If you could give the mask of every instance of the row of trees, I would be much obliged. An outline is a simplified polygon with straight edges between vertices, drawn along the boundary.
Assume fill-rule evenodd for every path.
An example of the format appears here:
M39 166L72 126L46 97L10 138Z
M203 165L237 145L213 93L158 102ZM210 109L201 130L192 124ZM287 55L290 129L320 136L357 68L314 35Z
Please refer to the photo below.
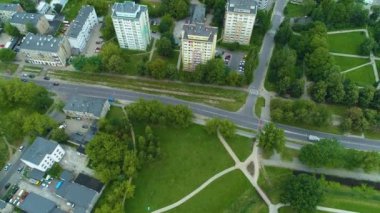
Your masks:
M317 106L314 102L307 100L301 100L291 101L279 99L272 99L270 104L271 110L271 118L277 122L294 124L295 123L302 125L310 125L321 126L330 124L331 113L327 109L326 107L321 106Z
M236 131L236 127L234 123L229 120L225 119L214 118L206 121L206 126L205 124L206 131L210 134L216 134L218 130L224 137L229 138L233 137L234 136Z
M333 168L341 168L352 169L361 168L365 171L368 172L380 169L380 157L379 153L375 152L368 152L360 151L352 149L346 149L337 141L333 139L324 139L314 144L309 144L302 147L300 151L299 160L303 163L311 167L316 168L324 167Z
M360 131L370 130L374 131L380 128L380 112L375 110L367 109L362 109L357 107L353 107L348 109L347 110L344 116L340 126L343 131L348 131L352 130L357 132Z

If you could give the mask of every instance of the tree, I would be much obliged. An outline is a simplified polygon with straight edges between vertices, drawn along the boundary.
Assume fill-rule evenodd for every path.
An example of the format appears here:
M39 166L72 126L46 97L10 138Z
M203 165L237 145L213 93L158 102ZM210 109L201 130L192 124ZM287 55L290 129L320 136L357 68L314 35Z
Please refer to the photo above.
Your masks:
M307 77L314 81L317 81L326 79L333 70L334 63L333 62L332 56L330 54L328 49L321 47L315 49L311 54L307 54L305 59L306 71Z
M213 10L213 16L212 23L216 26L221 27L223 24L224 17L225 11L225 4L226 4L224 0L216 0L214 1Z
M16 37L20 37L21 35L21 34L17 27L14 26L9 23L6 23L4 27L4 31L11 36Z
M188 16L188 12L190 7L190 1L188 0L162 0L161 7L162 5L162 11L165 11L170 14L170 15L176 19L180 19L184 18Z
M127 151L125 154L124 159L123 170L127 177L135 177L135 176L137 172L137 167L139 163L137 158L136 153L135 151Z
M51 139L60 143L66 143L69 138L70 137L66 134L64 129L62 128L56 128L52 130L51 133L50 139Z
M26 12L33 13L37 12L36 8L36 4L35 1L31 0L20 0L19 2L22 7Z
M313 85L310 89L310 94L313 100L317 102L318 103L323 103L325 101L327 86L325 82L323 81L318 81L317 83L313 84Z
M307 213L316 211L316 206L321 202L324 194L324 190L322 186L318 180L314 177L309 175L301 174L297 176L292 176L284 183L281 195L280 196L280 201L286 204L290 204L291 208L297 212L302 213Z
M24 123L22 127L24 132L28 134L30 134L34 136L40 136L42 135L50 129L52 129L54 127L55 123L51 118L46 115L42 115L36 112L30 115L25 118Z
M283 149L285 146L285 137L284 132L283 130L278 128L273 123L269 123L264 126L264 128L260 131L259 138L259 146L263 149L266 154L270 156L273 154L274 150L280 153L281 153Z
M101 57L104 68L109 72L117 72L119 73L123 72L125 67L126 67L125 63L125 59L121 56L123 56L123 51L114 43L110 42L103 45L101 53L98 55Z
M162 38L158 40L156 46L157 44L157 50L159 54L160 55L166 57L171 57L173 54L173 50L171 42L168 38L162 37L164 38Z
M147 69L151 76L156 79L161 79L165 78L166 74L166 63L164 60L160 59L156 59L151 61L147 63Z
M109 40L115 37L115 32L111 16L109 15L108 15L104 17L104 21L103 26L101 29L101 31L102 35L105 40Z
M355 107L351 107L353 108L349 108L346 112L346 114L345 118L351 120L351 126L352 130L357 131L363 131L368 129L369 125L369 124L365 117L361 108Z
M61 13L62 9L63 6L60 4L54 4L54 10L57 14Z
M165 33L169 32L172 33L174 29L174 23L175 25L173 18L168 14L167 14L163 16L160 21L158 28L159 28L159 32L161 33Z
M349 80L347 80L344 84L345 95L344 99L344 103L350 106L356 105L358 101L359 95L359 90L355 83Z
M369 55L371 51L375 50L377 49L377 45L374 39L370 38L368 38L360 45L359 50L360 54L365 55Z
M283 46L285 45L290 41L293 34L289 21L290 20L285 20L285 21L281 23L280 27L276 34L274 39L277 45L278 44Z
M206 131L210 134L216 134L218 130L224 137L229 138L230 138L235 135L236 127L234 123L229 120L225 119L214 118L206 121L206 126L205 124Z
M314 0L304 0L302 3L303 11L304 11L306 15L310 14L316 6L316 1Z
M359 91L359 95L358 100L359 106L364 107L368 107L373 99L374 97L375 92L375 88L374 88L370 86L366 86L368 87L361 88Z
M0 49L0 61L7 63L11 62L15 59L16 55L16 53L12 50L7 48L4 48Z

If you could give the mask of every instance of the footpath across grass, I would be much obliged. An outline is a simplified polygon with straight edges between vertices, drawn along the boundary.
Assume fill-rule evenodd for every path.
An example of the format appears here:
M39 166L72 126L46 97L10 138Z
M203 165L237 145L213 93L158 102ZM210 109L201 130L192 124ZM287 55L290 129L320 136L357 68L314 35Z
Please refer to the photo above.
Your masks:
M347 54L360 55L359 50L360 45L365 41L366 37L364 32L349 32L351 33L347 33L329 34L327 37L330 51L332 52L341 53Z
M138 78L116 75L92 74L79 72L57 71L49 71L49 75L64 80L87 83L93 85L95 84L132 90L146 93L166 95L169 96L184 100L202 103L224 109L231 111L236 111L244 104L248 93L244 91L236 89L227 89L218 87L214 87L211 85L196 85L182 82L164 81L160 81Z
M354 82L361 86L373 85L375 82L375 78L372 65L368 65L358 69L345 73L346 78L350 79Z
M148 206L151 211L167 206L179 200L194 190L211 177L227 168L233 166L233 161L225 150L221 143L216 136L207 134L203 127L198 125L193 124L189 127L184 129L180 129L157 126L152 126L155 135L158 137L161 150L161 155L159 159L146 166L138 174L138 178L136 178L136 189L134 197L126 202L126 212L141 213L146 213ZM140 124L134 126L136 137L143 131L144 125Z
M234 137L230 138L225 138L225 139L240 161L242 161L246 160L248 156L252 153L253 143L251 138L244 137L239 135L235 135Z
M331 181L326 189L325 200L319 205L323 206L345 210L360 212L380 212L380 203L378 202L380 198L380 191L370 189L363 187L354 187L354 188L338 184ZM280 168L272 167L265 167L265 169L261 171L258 183L267 194L271 200L271 201L275 203L279 202L280 190L282 187L283 181L292 175L292 170ZM279 212L290 212L286 208Z
M223 176L208 186L202 191L186 202L173 210L169 211L171 213L184 213L207 212L224 212L229 213L244 212L267 213L268 209L265 203L261 199L253 187L241 172L241 171L236 170Z
M347 57L337 56L333 56L333 57L335 61L336 65L339 65L341 69L341 71L343 71L359 66L370 62L370 60L369 59L359 58Z

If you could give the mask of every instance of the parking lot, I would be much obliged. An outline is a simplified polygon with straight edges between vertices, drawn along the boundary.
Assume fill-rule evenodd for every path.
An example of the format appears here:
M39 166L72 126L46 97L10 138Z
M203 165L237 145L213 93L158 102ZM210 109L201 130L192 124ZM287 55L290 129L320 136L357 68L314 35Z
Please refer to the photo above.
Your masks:
M222 48L218 48L217 51L220 53L224 53L221 55L227 66L233 70L237 71L242 70L242 73L244 70L244 66L245 65L241 66L242 62L245 63L244 57L246 54L245 52L239 51L230 51ZM243 68L240 68L241 67Z
M84 173L93 176L94 174L93 170L92 170L87 167L88 161L87 157L83 155L79 155L74 148L68 146L64 146L65 151L66 151L65 155L60 163L63 168L73 172L76 175L80 173Z
M87 43L84 53L86 56L90 56L97 55L101 48L104 43L103 39L101 38L101 34L100 30L102 25L100 22L99 24L95 26L92 30L90 34L91 35Z
M0 36L0 47L3 47L3 44L5 47L5 44L11 40L11 36L9 36L9 35L5 33L1 33Z

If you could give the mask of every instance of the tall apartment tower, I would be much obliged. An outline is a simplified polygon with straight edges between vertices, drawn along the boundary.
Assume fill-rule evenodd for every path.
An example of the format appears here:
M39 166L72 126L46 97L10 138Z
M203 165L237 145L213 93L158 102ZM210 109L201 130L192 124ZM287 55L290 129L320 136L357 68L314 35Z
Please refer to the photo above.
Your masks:
M151 39L151 32L149 23L148 8L144 5L140 5L130 1L127 1L123 3L114 3L112 10L112 18L119 45L122 48L137 50L145 50L149 44Z
M209 60L214 58L215 54L218 28L205 26L204 24L194 23L196 24L187 24L183 26L182 35L181 51L183 66L183 70L188 71L193 71L198 64L205 63Z
M226 6L226 10L224 24L224 30L223 41L229 43L238 42L239 44L248 45L250 42L252 32L256 17L257 11L257 3L253 0L228 0Z

